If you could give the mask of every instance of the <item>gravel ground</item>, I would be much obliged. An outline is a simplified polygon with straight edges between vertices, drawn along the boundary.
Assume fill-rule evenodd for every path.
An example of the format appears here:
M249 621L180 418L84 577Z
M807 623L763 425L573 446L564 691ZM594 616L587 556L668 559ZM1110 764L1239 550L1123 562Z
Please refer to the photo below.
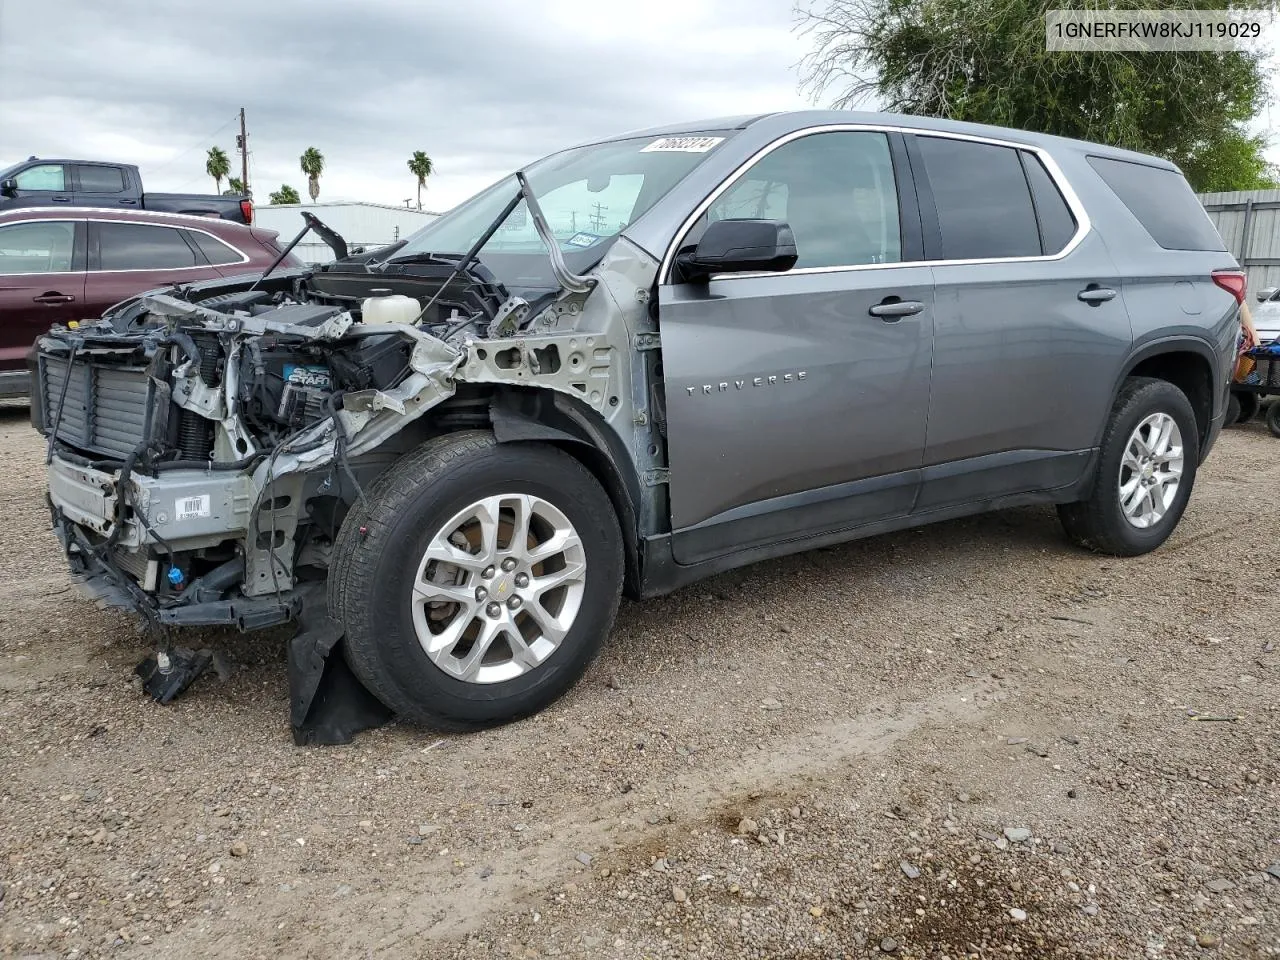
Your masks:
M606 652L574 693L540 716L500 730L455 737L393 724L339 748L295 749L288 735L284 635L206 634L234 665L230 678L204 677L179 702L160 708L135 691L130 671L147 649L127 618L98 610L71 591L43 510L42 446L19 410L0 410L0 497L7 526L0 558L0 954L37 957L950 957L1280 957L1280 444L1255 425L1227 432L1201 475L1191 506L1172 542L1152 556L1126 561L1084 554L1066 545L1051 509L1014 510L752 566L647 604L625 604Z

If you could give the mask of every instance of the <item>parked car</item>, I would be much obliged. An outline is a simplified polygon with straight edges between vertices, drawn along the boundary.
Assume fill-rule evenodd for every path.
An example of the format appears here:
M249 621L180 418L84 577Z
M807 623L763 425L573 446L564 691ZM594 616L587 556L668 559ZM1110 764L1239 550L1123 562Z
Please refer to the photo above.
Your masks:
M1261 342L1269 342L1280 340L1280 289L1274 288L1266 288L1258 292L1257 297L1258 305L1252 312L1252 317Z
M36 208L0 211L0 397L26 397L30 385L26 357L35 340L55 323L99 318L108 307L142 291L159 286L263 271L280 253L274 232L209 218L71 207L54 209ZM291 255L288 264L299 264Z
M249 196L231 195L146 193L136 165L90 161L32 158L0 171L0 211L21 207L64 206L124 208L214 217L250 225L253 220L253 204Z
M346 670L395 713L420 722L471 725L510 720L545 707L579 678L608 635L622 591L643 599L747 563L883 532L1015 505L1056 504L1068 537L1089 549L1127 557L1156 549L1174 531L1222 425L1245 279L1178 168L1164 160L1095 144L934 119L849 112L807 112L724 119L646 131L561 151L500 182L419 231L395 250L260 278L212 282L119 305L100 324L42 337L36 425L51 439L50 492L55 530L86 589L161 626L234 624L246 630L299 617L303 628L290 647L295 729L304 729L318 663Z

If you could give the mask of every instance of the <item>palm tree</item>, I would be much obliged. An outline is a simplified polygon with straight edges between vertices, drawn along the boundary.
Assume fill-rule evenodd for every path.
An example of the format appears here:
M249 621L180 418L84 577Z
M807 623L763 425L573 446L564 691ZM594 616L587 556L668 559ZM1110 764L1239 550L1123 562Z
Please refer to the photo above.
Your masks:
M270 193L269 200L272 205L295 204L300 204L300 196L296 190L291 186L282 184L279 190Z
M230 163L226 153L222 149L215 146L208 149L206 164L206 172L215 179L217 192L221 194L221 180L230 173Z
M415 151L408 162L408 168L416 178L417 184L417 209L422 210L421 193L426 184L426 180L434 171L433 161L422 151Z
M323 155L314 147L308 147L300 157L300 164L301 170L308 178L308 191L313 203L317 200L319 193L319 178L323 171L325 162Z
M245 193L243 181L239 178L235 177L228 177L228 191L233 195L241 195Z

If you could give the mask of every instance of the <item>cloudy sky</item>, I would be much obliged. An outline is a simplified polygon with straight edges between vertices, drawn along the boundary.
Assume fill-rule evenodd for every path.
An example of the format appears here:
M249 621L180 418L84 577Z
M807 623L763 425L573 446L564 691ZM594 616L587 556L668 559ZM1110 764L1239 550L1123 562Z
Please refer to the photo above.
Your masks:
M318 147L327 159L320 199L357 199L398 204L415 192L405 161L419 148L437 163L423 205L445 209L520 165L573 142L672 121L804 107L795 68L808 42L792 30L792 0L312 0L216 0L0 0L0 167L34 154L138 162L149 190L203 192L213 187L204 172L205 150L216 143L234 157L235 112L246 108L252 149L250 178L259 199L285 182L306 193L297 158L308 145Z
M796 62L805 50L804 40L792 34L790 0L252 0L200 3L135 0L0 0L0 168L32 154L138 162L148 190L200 192L213 188L204 170L205 150L215 143L233 155L236 110L246 108L252 150L250 179L258 197L286 182L306 195L297 157L312 144L327 157L320 199L359 199L396 204L415 194L406 161L415 149L425 150L436 164L423 205L437 210L453 205L519 165L577 141L678 120L807 106L797 89Z

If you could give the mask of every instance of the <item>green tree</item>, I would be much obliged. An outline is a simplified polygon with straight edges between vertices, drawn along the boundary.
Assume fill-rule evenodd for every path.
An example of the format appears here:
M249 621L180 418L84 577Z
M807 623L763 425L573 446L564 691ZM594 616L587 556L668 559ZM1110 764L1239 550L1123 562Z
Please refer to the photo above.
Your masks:
M311 199L314 203L319 195L319 178L324 170L325 160L322 154L314 147L308 147L300 157L300 164L301 170L308 178L308 191Z
M417 189L417 209L422 210L421 194L426 184L426 179L435 172L433 162L424 151L415 151L407 163L409 169L416 179Z
M206 173L214 178L217 192L221 194L221 180L229 175L230 169L230 164L227 154L219 147L210 147L207 153L206 166Z
M239 178L235 177L228 177L228 192L234 195L241 195L245 193L243 181Z
M272 205L293 204L298 204L301 202L299 193L293 187L286 184L282 184L279 190L269 193L269 200Z
M848 107L871 101L890 111L999 125L1102 142L1166 157L1181 166L1195 189L1247 189L1268 184L1273 176L1261 154L1266 142L1248 135L1245 127L1267 101L1263 51L1116 53L1046 52L1045 12L1063 6L1053 0L811 0L797 12L800 27L812 39L812 50L802 63L802 84L815 98L834 93L834 106ZM1117 6L1127 9L1228 9L1224 0L1132 0ZM1275 11L1275 0L1245 0L1230 7Z

